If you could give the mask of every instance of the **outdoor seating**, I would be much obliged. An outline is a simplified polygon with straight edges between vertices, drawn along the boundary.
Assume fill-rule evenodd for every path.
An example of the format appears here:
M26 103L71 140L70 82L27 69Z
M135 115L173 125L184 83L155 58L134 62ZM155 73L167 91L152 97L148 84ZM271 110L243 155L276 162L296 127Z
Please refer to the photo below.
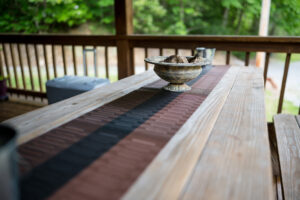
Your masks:
M110 83L111 82L107 79L91 77L83 76L65 76L63 77L57 78L50 80L46 82L46 87L48 103L51 104L71 97L82 93L102 86Z
M284 199L298 199L300 195L300 153L299 155L300 149L300 115L297 116L288 114L280 114L274 116L274 123L278 148L279 160L281 172L282 185L283 189Z

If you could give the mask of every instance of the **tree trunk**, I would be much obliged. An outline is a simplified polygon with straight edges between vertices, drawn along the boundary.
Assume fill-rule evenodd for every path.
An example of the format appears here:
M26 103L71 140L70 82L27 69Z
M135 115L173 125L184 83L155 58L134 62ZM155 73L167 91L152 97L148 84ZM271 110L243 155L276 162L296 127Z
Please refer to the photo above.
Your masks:
M270 35L274 35L276 30L276 24L273 23L271 24Z
M225 28L227 25L228 21L228 17L230 9L230 7L226 7L224 11L223 17L223 21L222 26Z
M183 0L180 0L180 19L184 24L184 4Z
M239 34L241 25L242 19L244 15L244 9L241 9L239 15L237 27L236 34L238 35Z

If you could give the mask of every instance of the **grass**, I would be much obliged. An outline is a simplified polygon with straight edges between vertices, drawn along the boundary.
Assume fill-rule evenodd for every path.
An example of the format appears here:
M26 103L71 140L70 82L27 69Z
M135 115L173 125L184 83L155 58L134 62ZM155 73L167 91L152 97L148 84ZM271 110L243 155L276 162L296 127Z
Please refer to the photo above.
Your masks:
M282 61L285 61L286 57L286 54L282 53L275 53L274 55L276 56L274 57ZM291 60L290 60L291 62L300 61L300 54L298 53L299 54L293 53L291 56Z
M277 115L277 111L279 100L278 98L274 98L274 96L271 91L267 90L265 92L266 114L268 123L273 121L273 117L276 113ZM282 112L284 113L295 114L295 115L298 114L299 107L295 105L290 101L284 99Z

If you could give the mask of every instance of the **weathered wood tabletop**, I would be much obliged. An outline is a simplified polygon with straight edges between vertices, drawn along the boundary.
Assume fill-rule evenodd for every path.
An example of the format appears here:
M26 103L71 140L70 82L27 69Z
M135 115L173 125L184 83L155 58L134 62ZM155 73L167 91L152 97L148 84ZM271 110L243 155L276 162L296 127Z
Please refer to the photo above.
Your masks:
M272 171L264 102L264 83L261 69L252 67L224 66L206 66L199 77L189 83L193 90L183 93L163 92L162 87L167 83L159 79L152 70L126 78L114 83L3 122L17 128L19 132L18 144L22 159L20 163L21 178L20 185L22 199L94 199L258 199L273 199Z

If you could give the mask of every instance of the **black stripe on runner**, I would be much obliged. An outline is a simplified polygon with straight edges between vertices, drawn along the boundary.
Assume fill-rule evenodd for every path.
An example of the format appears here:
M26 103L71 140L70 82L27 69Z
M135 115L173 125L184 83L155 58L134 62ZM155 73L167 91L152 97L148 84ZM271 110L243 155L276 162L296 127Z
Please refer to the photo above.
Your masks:
M43 199L48 197L83 170L85 168L115 145L122 139L171 102L181 93L172 92L161 90L155 95L143 103L137 106L104 125L99 128L82 139L43 163L33 169L21 178L20 184L21 198L26 200ZM198 77L187 84L192 85L211 69L213 66L205 66Z

